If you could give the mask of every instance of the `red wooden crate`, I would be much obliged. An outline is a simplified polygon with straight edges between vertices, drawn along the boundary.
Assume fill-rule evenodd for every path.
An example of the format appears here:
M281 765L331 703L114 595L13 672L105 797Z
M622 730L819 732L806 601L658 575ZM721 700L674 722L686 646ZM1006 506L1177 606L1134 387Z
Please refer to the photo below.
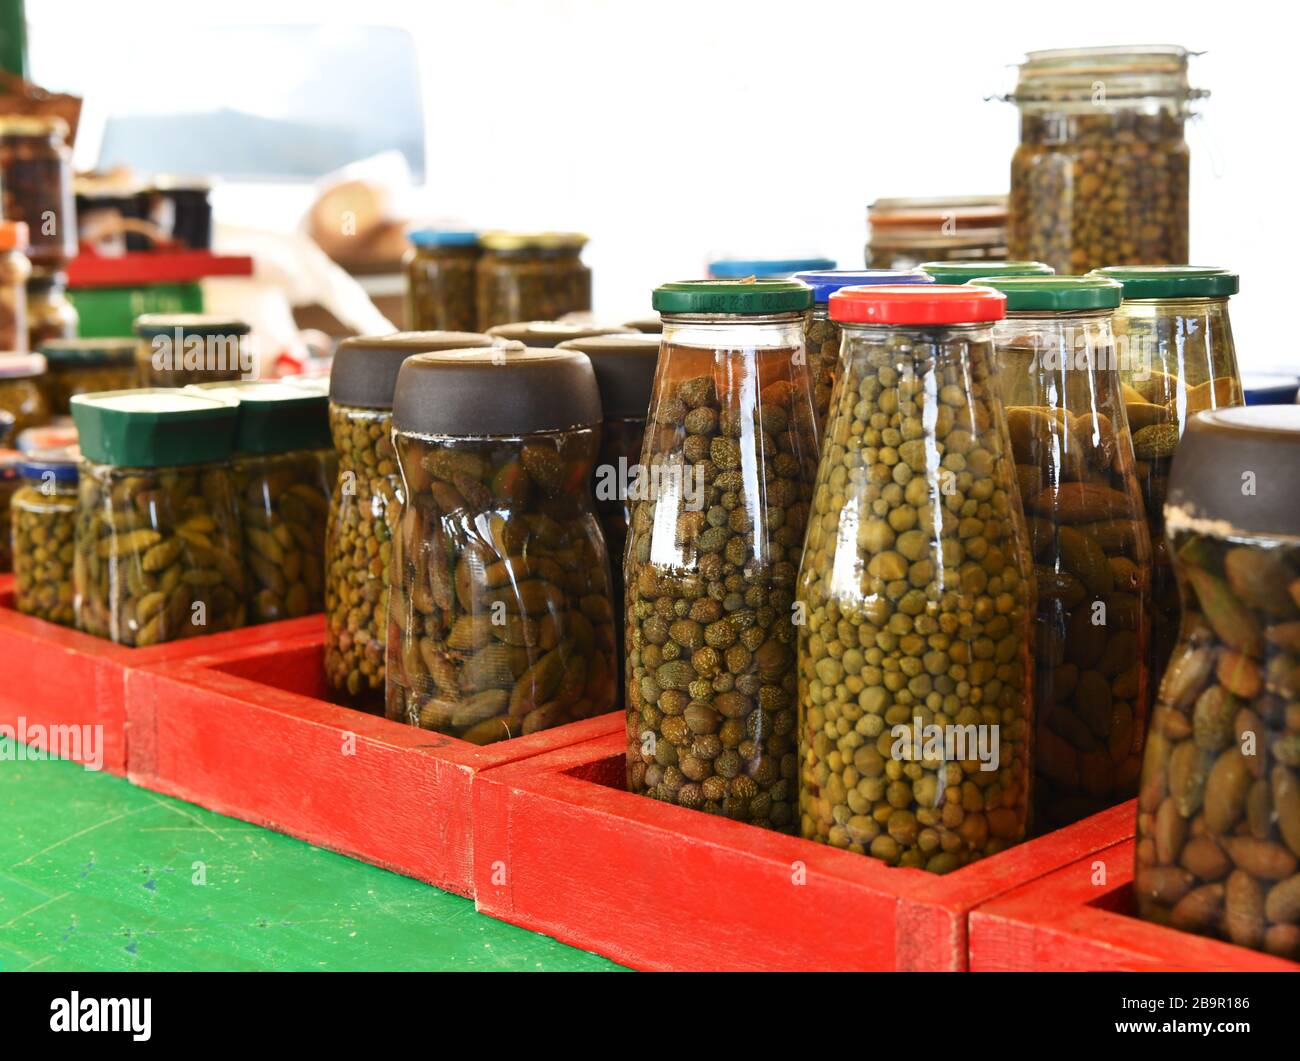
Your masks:
M471 790L478 773L621 729L622 715L615 713L482 747L327 702L323 668L324 634L272 646L248 646L133 671L128 681L129 777L133 782L279 831L464 895L472 894L471 859L474 837Z
M481 775L475 785L474 881L477 904L486 913L645 970L783 969L963 970L967 965L967 916L972 909L1033 879L1112 845L1132 832L1133 805L1122 806L942 877L911 869L893 869L873 859L630 794L624 788L624 739L622 731Z
M1299 964L1259 952L1142 921L1135 916L1133 896L1134 840L1130 838L1061 868L977 908L970 916L970 966L973 971L1300 971Z
M34 728L100 726L103 769L125 775L127 767L125 692L125 674L131 668L249 643L265 644L324 628L322 614L143 648L125 647L17 612L14 605L13 575L0 576L0 658L3 662L4 679L0 684L0 724L33 733ZM48 752L49 740L37 738L30 742Z

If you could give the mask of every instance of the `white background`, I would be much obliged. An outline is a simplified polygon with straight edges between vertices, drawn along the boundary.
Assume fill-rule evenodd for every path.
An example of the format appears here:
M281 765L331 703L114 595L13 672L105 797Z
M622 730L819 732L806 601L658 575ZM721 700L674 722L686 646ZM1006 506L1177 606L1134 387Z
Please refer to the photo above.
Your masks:
M879 196L1003 193L1018 132L1014 107L983 97L1008 91L1025 50L1094 44L1177 43L1207 53L1192 62L1192 82L1213 92L1187 133L1192 150L1192 262L1233 267L1243 276L1233 315L1243 368L1299 370L1294 236L1295 19L1288 4L1259 2L1021 2L851 2L535 0L245 2L28 0L34 56L51 42L124 63L156 63L160 98L170 78L205 76L257 80L234 56L149 54L150 21L386 23L410 29L421 51L429 148L429 182L417 201L429 216L458 217L481 227L572 228L590 233L598 312L615 320L644 313L656 283L700 274L710 255L827 254L845 268L862 265L866 203ZM304 204L284 190L261 199L272 224L294 224Z

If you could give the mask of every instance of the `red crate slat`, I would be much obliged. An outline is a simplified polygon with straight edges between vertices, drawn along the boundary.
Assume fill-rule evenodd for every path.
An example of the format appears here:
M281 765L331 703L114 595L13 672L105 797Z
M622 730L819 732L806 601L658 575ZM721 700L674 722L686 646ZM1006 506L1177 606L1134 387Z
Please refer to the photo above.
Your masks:
M100 726L103 769L120 775L127 773L125 674L131 668L255 642L262 643L324 629L322 614L143 648L128 648L18 612L14 606L13 575L0 576L0 660L4 660L5 680L0 683L0 724L33 733L34 727L73 726ZM33 740L34 745L48 751L48 740Z
M1299 964L1227 943L1139 920L1134 914L1132 893L1134 841L1130 838L1024 885L972 911L970 918L970 969L978 971L1300 971Z
M637 967L649 969L965 969L967 962L967 916L971 908L1132 834L1133 806L1122 806L939 878L919 870L891 869L876 860L629 794L623 787L624 738L621 732L480 775L475 786L474 896L481 911Z
M325 699L322 633L265 651L250 646L133 671L129 677L130 779L136 783L297 837L461 894L472 895L471 859L474 836L471 789L478 773L622 728L622 716L616 713L482 747L332 704Z

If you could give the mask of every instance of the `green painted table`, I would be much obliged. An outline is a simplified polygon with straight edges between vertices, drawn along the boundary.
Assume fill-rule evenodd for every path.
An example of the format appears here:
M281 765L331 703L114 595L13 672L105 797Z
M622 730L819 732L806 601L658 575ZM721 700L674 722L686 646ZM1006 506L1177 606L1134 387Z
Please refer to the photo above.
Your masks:
M0 970L604 970L620 968L606 960L476 913L470 901L252 825L137 788L124 780L63 761L21 762L0 755Z

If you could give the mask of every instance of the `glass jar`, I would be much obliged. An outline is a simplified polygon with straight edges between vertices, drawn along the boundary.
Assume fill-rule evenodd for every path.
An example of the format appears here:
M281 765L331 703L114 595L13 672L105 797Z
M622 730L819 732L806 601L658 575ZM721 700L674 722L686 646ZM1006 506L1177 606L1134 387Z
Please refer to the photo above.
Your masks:
M708 277L716 279L743 279L749 277L772 279L788 278L799 272L833 270L837 265L832 259L820 257L804 258L756 259L726 258L709 261L707 268Z
M70 627L74 625L74 546L78 486L77 451L68 449L43 451L28 455L19 466L21 484L11 499L15 607L19 612Z
M26 287L27 328L29 349L38 350L48 341L62 339L76 339L79 327L79 314L67 295L67 273L43 269L34 269Z
M826 422L832 391L838 372L842 332L839 325L830 319L828 312L828 299L832 293L845 287L902 284L929 284L934 282L933 278L919 270L883 270L864 271L836 270L809 271L796 274L795 278L813 288L813 308L805 320L804 335L819 435L824 440Z
M393 432L403 483L401 517L393 548L394 579L388 642L387 717L482 745L525 735L615 709L617 676L608 560L590 489L599 444L601 401L589 360L581 353L529 349L513 345L487 350L418 355L402 364L394 400Z
M530 233L488 232L481 237L483 252L477 271L476 300L478 326L481 331L500 324L534 320L555 320L567 313L591 310L591 269L582 263L580 254L587 241L587 236L573 233Z
M477 233L468 231L422 228L407 233L411 246L404 259L407 282L407 325L412 330L432 330L475 331L477 326L476 295L476 274L481 252Z
M21 483L19 470L25 455L16 450L0 447L0 572L8 572L12 570L11 500Z
M1174 452L1189 417L1202 410L1245 404L1228 314L1228 298L1239 290L1239 276L1225 270L1183 266L1153 267L1110 267L1097 271L1123 284L1125 298L1115 316L1115 332L1121 355L1121 377L1137 461L1135 468L1144 499L1153 550L1152 588L1155 607L1152 632L1153 689L1158 687L1178 633L1180 602L1163 526L1163 509Z
M29 348L27 297L27 281L31 274L31 264L24 252L28 241L27 227L23 222L0 221L0 351L27 352Z
M251 346L249 325L241 321L213 315L183 313L177 314L152 313L139 316L135 319L137 384L141 388L173 387L256 378L257 366Z
M1183 263L1188 260L1189 151L1183 135L1192 102L1205 94L1188 86L1186 49L1175 46L1125 47L1120 46L1031 52L1020 68L1019 81L1012 97L1020 112L1020 143L1011 162L1010 256L1045 261L1061 273L1080 274L1106 265Z
M252 625L324 611L324 571L325 537L331 490L337 476L338 460L331 443L327 394L273 381L202 384L194 389L206 396L237 404L238 413L232 470L243 535L243 562L248 578L248 623Z
M937 283L949 285L962 285L978 278L1012 276L1050 276L1055 271L1045 263L1029 261L1016 261L952 260L948 261L931 261L922 263L920 270L933 278Z
M1139 917L1300 961L1300 624L1300 498L1295 489L1295 469L1300 466L1300 406L1217 409L1190 417L1171 472L1164 520L1184 601L1179 639L1159 692L1142 772L1133 891Z
M829 314L844 329L840 379L834 392L798 585L800 784L801 835L897 865L944 873L1017 843L1025 837L1029 802L1030 662L1033 586L1022 518L1018 511L1006 427L994 388L991 322L1003 316L1004 298L993 292L954 287L879 286L841 290L829 298Z
M527 321L500 325L487 329L487 334L499 342L518 342L529 348L553 348L567 342L615 334L635 334L635 330L629 327L576 321Z
M239 628L245 624L245 587L239 516L229 463L237 407L190 392L165 389L146 389L75 396L71 403L82 453L75 533L74 602L77 629L122 645L138 647Z
M623 564L633 499L633 479L638 472L660 343L657 335L621 332L605 336L565 341L557 349L580 351L590 359L597 381L603 413L601 440L593 481L596 509L611 562L611 596L620 615L624 605ZM622 620L614 626L618 661L625 659Z
M401 484L391 433L393 393L401 363L412 354L430 351L491 346L489 337L473 333L424 332L346 339L337 348L330 377L329 418L331 434L338 457L338 481L331 495L325 546L326 682L333 695L354 707L379 714L384 706L386 636L391 542L397 519Z
M1008 316L995 330L999 363L999 387L1007 419L1020 497L1027 519L1037 583L1035 678L1035 747L1034 826L1037 833L1059 828L1135 794L1152 691L1148 654L1151 618L1151 547L1134 470L1133 448L1121 390L1111 317L1121 298L1121 286L1105 278L1053 276L979 279L971 283L993 287L1007 295Z
M68 125L61 117L11 114L0 118L0 186L3 190L3 218L27 223L30 241L28 256L34 264L57 268L74 258L78 250L71 149L68 143Z
M869 241L866 250L866 264L871 269L913 269L923 261L939 259L996 260L1006 258L1007 234L1007 197L1003 195L921 198L881 198L868 206Z
M50 418L50 408L45 395L46 360L41 354L23 353L0 353L0 408L14 415L13 431L15 436L30 427L43 425Z
M648 480L633 502L625 566L627 768L629 789L656 799L788 832L796 829L797 770L795 633L792 621L795 582L817 461L816 419L803 344L803 316L811 306L811 290L793 280L683 282L663 285L654 292L654 308L663 315L664 329L640 463Z
M70 400L73 395L102 391L131 389L136 385L135 340L126 338L72 339L47 339L39 349L47 362L45 389L51 416L65 416L70 414Z

